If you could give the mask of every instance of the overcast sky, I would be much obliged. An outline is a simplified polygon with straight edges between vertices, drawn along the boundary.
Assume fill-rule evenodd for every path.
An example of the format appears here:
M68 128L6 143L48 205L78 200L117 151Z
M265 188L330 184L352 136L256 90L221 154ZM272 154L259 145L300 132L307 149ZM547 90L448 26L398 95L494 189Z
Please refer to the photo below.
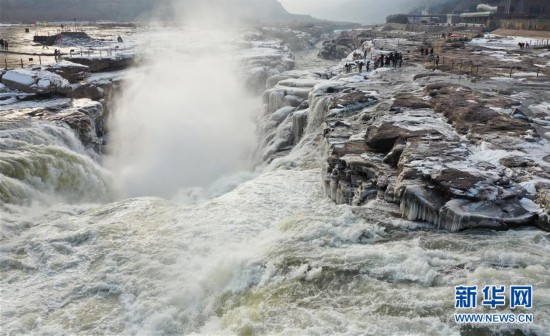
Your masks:
M289 12L297 14L309 14L320 19L324 19L359 22L364 24L383 23L387 15L404 12L408 12L420 2L427 0L278 0Z

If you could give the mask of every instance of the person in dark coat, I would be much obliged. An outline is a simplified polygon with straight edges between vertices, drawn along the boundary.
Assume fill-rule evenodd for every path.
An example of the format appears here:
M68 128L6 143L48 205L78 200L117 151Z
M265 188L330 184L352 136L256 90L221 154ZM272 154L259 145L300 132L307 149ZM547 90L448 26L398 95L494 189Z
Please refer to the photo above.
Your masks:
M420 50L420 53L422 57L424 54L424 49L423 46Z
M385 62L384 55L383 53L381 56L380 54L380 67L384 67Z
M434 55L434 50L432 47L430 50L430 55L434 56L432 55Z
M370 65L371 61L369 59L366 63L366 72L369 72L370 70Z
M438 56L437 54L435 61L436 67L438 67L440 60L439 54Z
M362 60L359 61L355 64L357 64L358 72L361 73L362 71L362 70L364 63Z

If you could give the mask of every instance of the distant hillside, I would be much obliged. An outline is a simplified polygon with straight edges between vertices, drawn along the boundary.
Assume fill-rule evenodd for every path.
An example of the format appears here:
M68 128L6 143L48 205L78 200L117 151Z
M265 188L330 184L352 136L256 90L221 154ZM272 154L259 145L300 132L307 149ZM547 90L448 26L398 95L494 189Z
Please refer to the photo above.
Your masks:
M500 3L500 0L382 0L384 1L376 0L280 0L287 4L288 8L293 8L301 13L311 13L313 16L322 19L357 22L364 24L373 24L384 23L387 16L393 14L402 14L427 10L433 13L438 14L469 11L475 11L478 4L483 3L494 5Z
M31 23L37 21L70 21L74 18L80 21L131 21L143 19L154 13L160 18L168 20L181 14L172 7L172 0L0 0L0 22L9 23ZM212 11L222 12L233 17L258 22L315 21L310 16L289 14L276 0L234 0L230 1L218 0L178 0L176 8L183 9L198 5L207 12Z
M0 22L22 22L27 23L37 21L68 21L74 18L78 20L102 20L125 21L136 19L141 15L152 10L155 4L161 5L168 2L167 0L159 0L155 1L147 0L96 0L92 1L86 0L0 0Z
M377 24L384 23L387 16L393 14L404 13L408 13L414 10L425 9L448 1L446 0L345 0L280 0L287 4L288 8L292 8L301 13L309 13L318 18L332 20L358 22L364 24Z
M477 10L478 4L486 4L496 6L500 4L501 0L436 0L429 4L425 8L432 13L439 14L458 13L468 11L473 12Z

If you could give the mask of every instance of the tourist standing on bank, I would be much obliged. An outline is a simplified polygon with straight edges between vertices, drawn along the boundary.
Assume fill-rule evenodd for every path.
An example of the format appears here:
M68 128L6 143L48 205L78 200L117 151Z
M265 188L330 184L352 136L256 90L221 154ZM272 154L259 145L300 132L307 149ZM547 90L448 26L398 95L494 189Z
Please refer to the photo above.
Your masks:
M358 68L358 72L361 73L362 71L362 70L364 63L361 59L360 61L359 61L356 63Z

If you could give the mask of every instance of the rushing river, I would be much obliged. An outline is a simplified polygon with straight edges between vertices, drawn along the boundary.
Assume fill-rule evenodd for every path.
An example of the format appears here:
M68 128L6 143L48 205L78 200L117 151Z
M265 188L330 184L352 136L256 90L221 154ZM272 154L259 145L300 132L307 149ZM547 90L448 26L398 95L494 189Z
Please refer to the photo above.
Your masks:
M322 152L316 141L304 141L290 154L252 172L237 171L233 156L228 175L203 187L217 190L196 203L179 193L174 197L159 198L146 195L152 172L129 179L133 187L128 193L147 196L121 199L116 180L120 172L99 164L68 128L48 122L30 122L11 118L0 123L1 254L0 261L0 334L71 334L174 335L195 333L202 335L236 334L325 335L490 335L488 328L461 327L453 321L455 285L534 285L534 324L499 327L511 335L527 334L544 335L550 330L550 235L541 231L529 229L505 232L475 231L453 234L401 219L398 207L378 200L361 207L334 204L325 196L321 186ZM163 144L174 150L174 141L194 142L171 129L176 119L170 114L170 123L150 125L158 130L154 133L143 132L142 136L173 137L157 140L147 153L154 161L151 170L170 176L176 172L195 177L193 169L206 169L156 153ZM223 143L228 134L215 127L208 135ZM296 63L317 66L309 53L302 53ZM130 155L136 148L129 147L130 164L147 163L143 157ZM220 145L223 151L236 143L230 141ZM185 114L185 92L179 107ZM205 114L204 105L190 105ZM161 166L176 165L166 173ZM204 66L190 61L188 68ZM216 145L205 147L215 155ZM188 183L175 176L174 183ZM207 141L210 137L201 135L198 140ZM149 142L138 141L140 149ZM199 127L207 133L207 123ZM217 162L205 157L209 165ZM213 108L221 108L214 99Z

